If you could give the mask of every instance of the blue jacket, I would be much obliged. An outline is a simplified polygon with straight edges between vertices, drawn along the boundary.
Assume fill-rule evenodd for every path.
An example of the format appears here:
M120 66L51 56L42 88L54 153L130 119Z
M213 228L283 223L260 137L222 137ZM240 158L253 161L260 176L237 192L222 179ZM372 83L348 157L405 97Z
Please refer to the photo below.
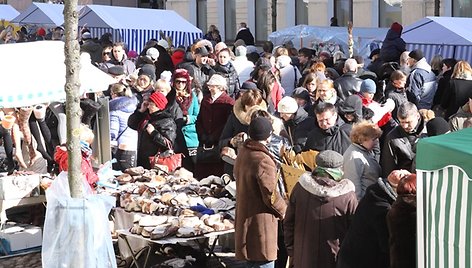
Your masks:
M117 141L117 145L122 144L126 144L129 151L137 151L138 136L137 131L132 129L128 127L128 118L136 109L138 101L135 96L131 97L122 96L110 100L109 104L110 116L110 133L111 141Z
M200 106L198 102L198 98L194 92L192 92L192 102L189 107L187 116L188 120L186 124L182 127L182 131L188 149L189 148L194 148L198 147L199 143L198 137L196 129L196 121L200 110Z
M410 92L413 93L416 98L417 105L418 109L431 109L433 102L434 96L436 92L437 88L436 76L432 70L431 71L431 66L427 63L425 58L423 58L415 64L407 82L407 88L409 88Z

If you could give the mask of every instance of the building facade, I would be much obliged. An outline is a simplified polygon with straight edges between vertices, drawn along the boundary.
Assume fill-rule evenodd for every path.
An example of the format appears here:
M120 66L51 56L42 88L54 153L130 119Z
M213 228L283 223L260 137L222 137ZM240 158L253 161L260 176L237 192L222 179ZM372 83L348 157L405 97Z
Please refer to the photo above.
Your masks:
M174 10L189 21L206 32L209 25L217 26L224 41L232 42L237 33L239 22L246 22L258 42L267 40L267 36L273 31L300 24L306 24L320 26L329 26L331 17L336 17L340 26L346 26L348 21L353 21L354 27L389 27L391 23L396 21L406 25L410 24L426 16L439 16L472 17L472 1L456 0L79 0L80 5L92 4L150 8L149 7L170 9ZM19 10L24 10L31 4L32 0L0 0L13 6ZM391 6L386 3L399 3L403 6ZM34 2L48 2L48 0L42 0Z

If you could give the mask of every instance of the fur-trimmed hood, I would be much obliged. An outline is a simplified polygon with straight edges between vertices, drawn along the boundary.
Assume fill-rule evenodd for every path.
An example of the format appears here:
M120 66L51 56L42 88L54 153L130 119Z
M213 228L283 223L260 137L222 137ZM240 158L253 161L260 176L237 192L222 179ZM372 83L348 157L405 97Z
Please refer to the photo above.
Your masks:
M138 104L138 100L135 96L129 97L125 96L121 96L110 100L109 105L109 110L112 111L122 111L126 113L133 113L136 109Z
M421 59L417 62L416 63L413 68L414 69L422 69L428 72L428 73L432 71L431 67L426 60L427 59L423 57L422 59Z
M337 197L355 191L355 186L350 180L346 179L337 182L331 179L324 178L320 177L314 177L311 173L307 172L300 177L299 182L302 187L307 191L321 199L328 199Z
M233 107L233 112L235 116L241 124L248 126L249 125L251 120L250 116L253 111L260 107L261 108L266 111L267 111L267 106L265 102L264 101L260 104L256 106L260 106L258 107L252 107L246 111L245 111L240 99L237 99Z

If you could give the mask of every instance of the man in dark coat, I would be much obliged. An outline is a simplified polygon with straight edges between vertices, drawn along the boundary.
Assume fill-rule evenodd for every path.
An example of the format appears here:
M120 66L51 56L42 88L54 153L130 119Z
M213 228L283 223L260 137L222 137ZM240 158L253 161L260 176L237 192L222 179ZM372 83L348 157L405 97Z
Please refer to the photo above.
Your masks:
M397 116L400 124L391 130L385 138L384 145L382 148L381 162L383 178L387 176L394 170L399 169L404 169L411 172L415 172L414 160L416 155L416 145L419 139L427 136L424 120L418 111L416 105L410 102L403 103L398 109Z
M86 52L90 54L91 62L92 64L96 65L101 62L102 62L102 51L103 49L101 45L93 39L90 32L87 32L83 33L81 37L82 37L83 43L80 47L80 51L82 52Z
M206 95L210 93L205 83L209 80L212 69L208 63L207 64L209 54L208 50L204 47L197 47L193 53L195 58L192 63L183 67L193 74L194 82L193 82L196 88L202 90L203 95Z
M356 94L360 92L360 86L363 80L357 76L357 61L354 59L347 59L344 64L343 75L338 78L334 81L334 88L336 89L338 98L345 100L349 95Z
M389 268L389 244L388 242L389 236L386 219L386 216L397 196L396 191L396 187L401 178L410 174L410 172L403 170L395 170L390 173L387 179L379 178L376 183L368 187L364 196L360 201L358 205L350 227L342 244L338 255L337 268Z
M241 22L240 25L240 29L239 29L235 38L235 40L241 39L242 40L243 40L246 46L253 45L255 44L254 36L252 34L250 30L245 22Z
M159 92L154 92L149 98L149 100L143 101L140 108L135 111L128 119L128 125L130 128L138 131L137 165L142 166L146 169L150 169L151 167L149 157L155 155L159 152L163 152L172 148L174 142L176 137L176 125L171 115L165 110L167 103L166 97Z
M312 131L308 133L308 137L303 151L313 150L317 151L332 150L337 152L343 154L351 144L350 133L352 128L352 124L347 124L339 117L335 105L328 103L320 103L315 109L317 125Z
M336 258L339 248L342 243L357 205L357 199L354 192L355 186L349 179L342 179L343 174L342 170L343 156L336 152L328 150L319 153L316 158L317 168L311 173L303 173L290 195L290 200L284 224L284 231L285 243L292 267L301 268L334 268L336 264Z
M301 152L304 147L308 137L308 133L315 128L315 119L312 117L310 117L303 107L298 107L297 101L293 97L286 97L282 98L278 105L278 110L280 117L284 122L285 127L288 133L290 142L291 142L294 150L297 153Z
M247 261L247 267L273 267L273 263L277 258L277 220L284 218L286 207L285 201L281 196L277 189L277 168L273 157L267 148L272 131L272 125L268 118L259 117L252 120L248 130L249 137L240 148L234 167L234 174L236 182L237 195L235 229L235 234L236 246L235 251L237 259Z

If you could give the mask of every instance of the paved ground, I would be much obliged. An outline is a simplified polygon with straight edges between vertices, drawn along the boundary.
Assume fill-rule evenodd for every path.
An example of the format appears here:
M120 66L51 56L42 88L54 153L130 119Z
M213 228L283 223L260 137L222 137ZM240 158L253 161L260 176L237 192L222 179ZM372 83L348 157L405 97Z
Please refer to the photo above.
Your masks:
M0 268L42 268L41 261L41 255L40 251L35 253L31 253L13 257L0 257ZM221 256L222 265L218 265L216 259L213 259L212 263L205 267L206 268L218 267L237 268L241 268L245 267L242 263L234 259L234 253L218 253L219 256ZM129 267L122 262L118 267L120 268Z

